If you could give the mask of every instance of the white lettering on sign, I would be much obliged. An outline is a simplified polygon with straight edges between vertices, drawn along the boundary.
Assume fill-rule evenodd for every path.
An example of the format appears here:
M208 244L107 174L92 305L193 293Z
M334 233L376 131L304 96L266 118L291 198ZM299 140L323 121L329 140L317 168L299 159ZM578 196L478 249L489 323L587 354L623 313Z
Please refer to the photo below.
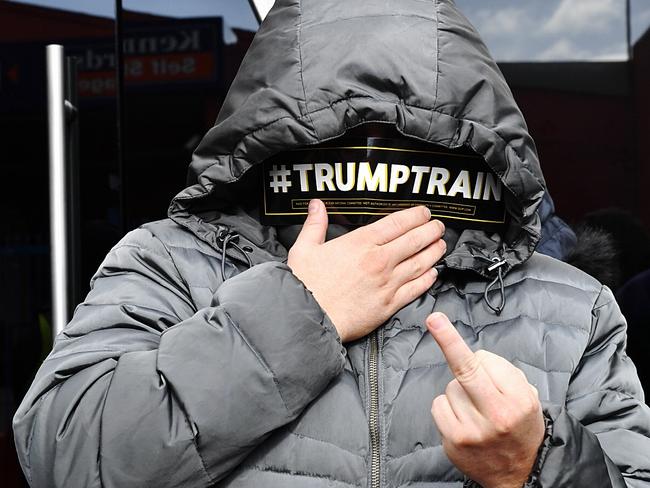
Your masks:
M450 197L455 197L458 193L462 193L464 199L472 199L471 190L471 185L469 172L466 170L462 170L454 182L452 186L447 195Z
M420 192L422 182L424 174L431 173L431 167L425 166L413 166L410 171L415 174L415 180L413 186L412 193L416 194Z
M328 191L335 191L334 182L333 184L334 174L334 170L330 164L315 164L316 184L316 189L320 192L325 191L326 186Z
M483 195L483 200L490 200L490 193L494 196L494 201L501 201L502 195L502 184L500 180L497 180L496 176L492 174L487 174L487 178L485 188Z
M123 42L123 48L124 54L150 54L180 52L197 51L201 49L200 36L200 31L197 29L191 29L162 35L138 36L126 37Z
M308 192L309 188L308 171L313 170L313 164L295 164L293 166L294 170L298 171L300 176L300 184L302 192ZM272 168L276 168L275 166Z
M339 191L351 191L355 187L356 181L356 165L355 161L350 163L346 164L347 172L346 170L347 179L344 181L342 173L343 173L343 163L335 163L336 182L336 186Z
M292 186L292 182L290 180L291 170L287 170L285 165L280 165L280 169L275 165L273 165L272 169L269 173L271 180L270 186L274 191L274 193L282 192L283 193L287 193L289 188Z
M123 54L129 57L147 55L179 53L192 53L206 49L201 46L201 29L186 29L178 32L158 35L145 35L137 34L125 38L123 42ZM104 47L96 48L91 46L84 49L83 55L79 59L79 71L97 71L114 69L116 65L116 55L111 51L106 53ZM180 68L185 72L190 72L194 68L186 64Z
M447 196L446 185L450 177L450 172L445 168L432 168L428 186L427 190L427 194L432 195L437 193L442 196Z
M482 172L479 172L477 176L477 177L472 198L473 199L475 200L480 199L484 181L484 176L486 175Z
M388 186L388 165L384 163L377 163L375 170L373 174L369 162L361 162L359 165L359 174L358 178L357 191L363 191L367 189L370 191L374 191L387 192Z
M370 162L284 164L273 165L269 173L269 187L276 193L288 193L288 189L292 187L292 175L297 172L300 192L310 192L310 181L314 183L316 192L348 192L354 190L387 193L397 193L403 185L412 185L411 193L415 195L423 193L449 197L461 197L468 200L492 200L500 203L502 196L502 182L495 174L477 171L461 170L453 179L450 171L443 167L379 163L373 169ZM423 186L425 175L429 175L425 190Z
M409 180L411 172L409 167L404 165L395 164L391 165L391 169L389 191L391 193L396 193L399 185L401 185L405 183Z

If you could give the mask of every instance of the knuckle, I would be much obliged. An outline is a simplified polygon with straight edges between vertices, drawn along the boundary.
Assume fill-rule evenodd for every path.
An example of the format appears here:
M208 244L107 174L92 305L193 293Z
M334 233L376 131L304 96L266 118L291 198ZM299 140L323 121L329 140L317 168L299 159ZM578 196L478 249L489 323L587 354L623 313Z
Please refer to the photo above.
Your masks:
M481 444L483 440L481 433L473 429L467 429L462 431L455 433L453 437L453 443L459 448L469 448L474 447Z
M506 436L512 433L516 419L510 412L505 410L502 410L497 412L493 412L491 416L491 420L496 434L499 436Z
M435 278L428 273L425 273L416 279L402 285L394 296L395 304L400 308L409 303L415 300L429 289L435 282Z
M540 406L539 400L535 389L534 393L532 388L530 394L526 395L523 406L523 411L526 416L536 413L539 410Z
M389 264L387 253L382 248L376 248L365 253L360 262L363 269L372 274L382 274L386 272Z
M488 358L490 354L488 351L482 349L478 349L474 354L478 360L479 359L482 363L483 362Z
M391 283L389 275L383 272L378 275L376 279L376 283L377 287L381 290L385 290L389 288L390 288Z
M422 238L419 234L415 232L410 232L412 233L407 234L407 244L410 249L419 249L422 247L423 241L422 243Z
M386 216L386 224L391 230L400 235L404 233L404 225L402 221L396 213Z
M471 381L477 374L479 370L480 364L478 359L475 354L473 355L456 366L454 373L455 377L462 383Z
M416 284L415 282L411 282L404 285L404 292L405 292L404 296L406 300L408 300L409 303L419 296L419 289Z
M408 283L402 287L404 293L404 297L408 304L415 300L428 290L433 285L434 281L430 276L423 275L418 278Z
M434 244L427 249L426 254L427 264L428 264L432 266L439 261L442 257L444 253L442 253L438 250L437 245Z
M448 383L445 389L445 395L450 396L448 395L452 394L457 391L461 388L459 382L455 379Z
M472 435L471 440L473 446L480 446L485 445L492 440L489 431L478 429L473 431Z
M412 290L411 300L415 300L428 290L432 286L435 281L430 274L421 274L424 272L422 271L418 273L422 275L412 284L413 292Z
M394 295L387 293L380 295L379 299L381 307L386 307L387 309L392 310L399 307L399 303L397 303L397 295Z
M528 383L528 380L524 372L520 369L515 367L516 373L519 377L527 383Z
M420 276L424 271L424 263L419 259L413 259L411 265L410 263L411 271L411 275L414 276Z
M496 365L503 362L508 362L504 358L490 351L482 349L476 351L475 355L479 360L480 364L485 366Z
M448 440L453 446L458 448L460 447L464 447L464 446L466 442L466 436L465 432L458 430L460 431L454 431L450 433Z

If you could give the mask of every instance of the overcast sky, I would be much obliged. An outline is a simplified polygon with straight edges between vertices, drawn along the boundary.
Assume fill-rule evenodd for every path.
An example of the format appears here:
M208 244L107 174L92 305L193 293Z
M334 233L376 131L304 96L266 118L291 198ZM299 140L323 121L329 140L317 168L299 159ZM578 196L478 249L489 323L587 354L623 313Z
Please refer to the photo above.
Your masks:
M625 0L457 0L457 3L476 26L495 56L500 60L615 60L626 59L626 31ZM632 0L632 31L634 40L641 36L650 25L650 0Z
M621 60L626 58L626 41L625 0L455 0L459 6L476 26L496 58L501 61L562 60ZM247 0L123 0L123 7L127 9L177 17L206 16L223 16L228 25L256 30L256 21ZM23 3L30 3L105 16L113 16L113 0L19 0ZM632 0L633 39L640 37L650 26L650 0Z

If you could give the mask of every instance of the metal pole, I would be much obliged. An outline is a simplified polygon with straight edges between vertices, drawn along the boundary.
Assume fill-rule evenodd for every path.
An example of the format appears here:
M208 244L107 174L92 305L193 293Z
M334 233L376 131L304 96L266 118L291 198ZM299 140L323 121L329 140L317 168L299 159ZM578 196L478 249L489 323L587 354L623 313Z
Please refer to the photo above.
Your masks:
M64 50L62 45L46 45L48 121L49 149L50 230L51 279L52 287L52 315L53 333L55 337L62 330L68 321L67 259L66 184L65 162L66 158L64 76Z
M631 0L626 0L626 37L628 56L628 62L632 62L633 58L632 32L631 15Z
M632 169L638 181L643 181L644 172L639 159L639 147L638 142L640 135L638 131L638 110L636 102L637 95L636 94L638 89L636 79L634 53L634 46L632 38L632 9L631 0L626 0L626 37L628 56L627 62L628 92L627 100L628 108L628 140L629 151L628 155L629 161L626 166L625 170ZM636 190L635 201L637 208L643 208L641 205L643 201L642 185L639 185Z

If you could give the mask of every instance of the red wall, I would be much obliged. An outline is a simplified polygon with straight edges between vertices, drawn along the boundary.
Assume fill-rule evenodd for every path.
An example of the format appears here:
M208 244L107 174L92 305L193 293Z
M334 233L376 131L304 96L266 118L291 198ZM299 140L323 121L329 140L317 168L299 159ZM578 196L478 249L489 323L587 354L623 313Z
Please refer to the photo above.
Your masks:
M615 206L636 210L638 197L638 178L630 177L636 170L633 147L634 135L632 122L629 116L629 105L626 97L594 95L538 89L520 89L513 87L516 99L527 120L530 132L536 141L543 171L550 191L560 215L567 220L576 221L587 212L601 208Z

